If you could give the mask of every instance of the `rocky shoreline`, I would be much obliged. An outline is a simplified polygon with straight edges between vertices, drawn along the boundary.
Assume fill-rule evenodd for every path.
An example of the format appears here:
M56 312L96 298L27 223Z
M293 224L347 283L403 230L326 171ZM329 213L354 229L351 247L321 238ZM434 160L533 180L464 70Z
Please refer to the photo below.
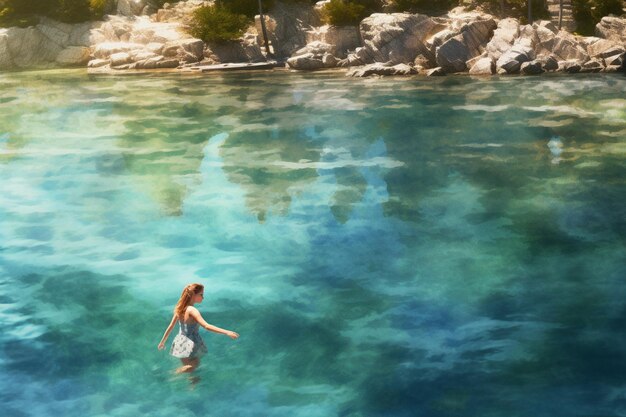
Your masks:
M265 16L273 57L291 69L306 71L344 67L348 76L423 74L429 76L465 73L472 75L516 74L533 75L549 72L577 73L626 71L626 18L605 16L596 28L596 37L584 37L560 30L550 21L539 21L527 26L512 18L498 19L491 15L457 8L445 15L436 17L404 13L378 13L365 18L359 26L335 27L322 24L318 11L321 3L314 7L310 6L278 3L270 15ZM258 16L255 23L239 41L220 44L208 44L185 33L186 21L192 10L210 2L195 0L182 1L159 10L150 8L147 0L131 1L117 0L117 15L109 15L105 21L71 25L45 18L35 27L0 29L0 70L11 70L62 67L86 67L93 72L141 71L163 69L187 71L222 63L253 63L267 61Z

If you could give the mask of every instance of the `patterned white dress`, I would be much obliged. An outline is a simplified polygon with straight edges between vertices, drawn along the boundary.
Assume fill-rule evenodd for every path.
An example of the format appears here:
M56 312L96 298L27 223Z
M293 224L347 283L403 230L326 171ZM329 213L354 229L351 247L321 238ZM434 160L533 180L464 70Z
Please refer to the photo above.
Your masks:
M199 325L197 322L193 321L189 323L185 323L181 320L179 320L180 329L179 332L174 339L170 351L171 355L178 358L191 358L198 357L208 352L207 348L199 334Z

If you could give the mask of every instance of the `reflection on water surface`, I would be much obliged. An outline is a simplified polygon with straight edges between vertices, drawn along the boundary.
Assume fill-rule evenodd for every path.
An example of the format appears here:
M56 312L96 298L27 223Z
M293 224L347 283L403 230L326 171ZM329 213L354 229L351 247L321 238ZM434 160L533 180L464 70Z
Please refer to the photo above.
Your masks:
M258 73L191 76L91 77L75 70L0 74L0 314L7 330L0 336L1 397L10 415L121 416L311 416L626 415L622 378L624 371L624 252L625 78L614 76L473 79L468 77L358 80L327 74ZM201 382L191 391L188 382L170 374L177 362L155 349L182 285L199 280L208 286L201 309L210 322L240 332L238 342L205 333L210 351L199 371Z

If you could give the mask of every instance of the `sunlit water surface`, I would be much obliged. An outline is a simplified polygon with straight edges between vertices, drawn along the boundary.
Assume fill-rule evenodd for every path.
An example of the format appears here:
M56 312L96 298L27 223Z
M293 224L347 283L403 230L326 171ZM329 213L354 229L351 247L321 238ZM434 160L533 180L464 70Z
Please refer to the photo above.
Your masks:
M117 77L61 72L0 73L0 397L3 416L169 416L352 417L362 416L483 417L626 416L626 278L625 255L626 78L615 75L491 79L453 78L351 79L339 74L250 73L200 76L153 75ZM196 281L206 284L206 298L200 309L210 323L240 332L240 340L203 332L208 348L195 385L171 373L178 361L156 349L184 283Z

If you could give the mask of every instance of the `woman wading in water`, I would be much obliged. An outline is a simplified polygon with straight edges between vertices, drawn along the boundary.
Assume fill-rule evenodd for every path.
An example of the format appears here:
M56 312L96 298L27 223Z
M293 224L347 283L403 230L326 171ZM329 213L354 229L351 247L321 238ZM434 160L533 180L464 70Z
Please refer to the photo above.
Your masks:
M204 297L204 286L200 284L194 283L186 286L183 291L179 300L174 309L174 314L171 321L164 334L162 339L158 345L158 350L163 350L166 342L177 320L180 326L179 332L174 338L170 352L171 355L181 359L182 366L177 369L175 373L185 373L192 372L198 367L201 355L206 353L207 349L202 339L199 334L199 326L213 332L226 335L233 339L240 337L237 333L214 326L206 322L200 313L193 305L201 303Z

